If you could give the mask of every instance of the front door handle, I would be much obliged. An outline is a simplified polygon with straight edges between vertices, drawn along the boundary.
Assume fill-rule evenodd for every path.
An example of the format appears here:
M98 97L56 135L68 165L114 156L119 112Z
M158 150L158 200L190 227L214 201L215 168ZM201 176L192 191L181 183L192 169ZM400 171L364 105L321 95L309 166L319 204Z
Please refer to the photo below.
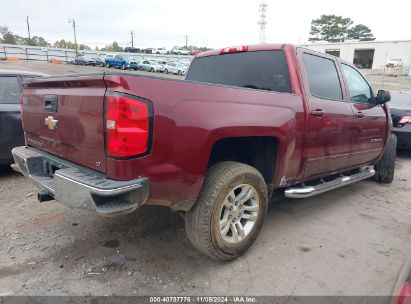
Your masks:
M326 112L320 109L315 109L317 110L312 110L311 113L311 115L319 117L324 117L326 114Z
M364 114L363 113L359 111L360 112L358 112L353 115L358 118L363 118L364 116Z

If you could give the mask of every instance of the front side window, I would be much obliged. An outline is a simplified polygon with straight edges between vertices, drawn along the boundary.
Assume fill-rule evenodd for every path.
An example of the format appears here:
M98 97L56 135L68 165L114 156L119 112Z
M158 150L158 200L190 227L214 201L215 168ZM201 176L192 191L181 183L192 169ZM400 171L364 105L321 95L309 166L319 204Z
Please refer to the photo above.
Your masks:
M372 96L370 87L368 84L359 72L353 68L344 64L342 64L343 70L347 82L350 95L350 101L355 102L363 103L367 103L371 101Z
M306 70L311 94L316 97L324 99L335 100L343 100L341 85L335 64L333 60L318 56L304 53L303 57Z
M17 77L13 76L7 76L5 77L0 77L0 104L15 104L20 103L21 88L20 88Z

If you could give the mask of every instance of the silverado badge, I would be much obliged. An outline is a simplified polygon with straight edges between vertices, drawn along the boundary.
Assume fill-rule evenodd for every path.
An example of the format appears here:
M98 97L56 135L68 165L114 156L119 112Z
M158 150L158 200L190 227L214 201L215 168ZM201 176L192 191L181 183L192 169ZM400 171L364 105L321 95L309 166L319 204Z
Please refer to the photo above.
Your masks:
M47 116L49 117L45 118L45 125L47 125L50 130L54 130L56 129L58 120L56 120L51 116Z

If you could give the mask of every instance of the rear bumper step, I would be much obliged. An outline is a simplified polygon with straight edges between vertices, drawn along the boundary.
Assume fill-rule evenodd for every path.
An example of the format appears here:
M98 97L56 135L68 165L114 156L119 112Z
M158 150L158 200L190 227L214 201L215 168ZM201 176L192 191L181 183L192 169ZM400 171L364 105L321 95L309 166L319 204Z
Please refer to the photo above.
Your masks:
M71 163L59 158L29 147L16 147L12 151L15 162L12 168L26 176L29 179L40 189L41 197L49 196L53 198L57 201L71 208L94 210L103 215L110 216L132 212L147 201L149 190L149 182L148 178L141 178L129 181L117 181L108 179L100 173L94 171Z
M375 175L375 170L371 167L366 167L359 169L359 172L349 175L340 175L334 179L330 181L326 181L320 180L319 185L308 186L304 184L298 186L287 188L284 193L285 193L285 197L292 198L305 198L320 194L331 190L351 184L355 182L363 180L371 177Z

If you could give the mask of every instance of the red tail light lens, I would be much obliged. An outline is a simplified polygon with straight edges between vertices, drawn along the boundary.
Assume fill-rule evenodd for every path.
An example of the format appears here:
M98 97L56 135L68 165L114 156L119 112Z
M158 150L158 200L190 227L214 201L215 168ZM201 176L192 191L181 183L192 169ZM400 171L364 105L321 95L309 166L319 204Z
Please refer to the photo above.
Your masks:
M411 116L403 116L399 122L398 123L398 124L403 125L407 124L411 124Z
M148 152L150 131L150 112L148 104L144 101L121 95L108 95L106 98L106 147L108 156L121 157L127 157L140 155Z
M411 284L407 282L405 282L401 289L399 294L397 298L397 304L411 304Z

